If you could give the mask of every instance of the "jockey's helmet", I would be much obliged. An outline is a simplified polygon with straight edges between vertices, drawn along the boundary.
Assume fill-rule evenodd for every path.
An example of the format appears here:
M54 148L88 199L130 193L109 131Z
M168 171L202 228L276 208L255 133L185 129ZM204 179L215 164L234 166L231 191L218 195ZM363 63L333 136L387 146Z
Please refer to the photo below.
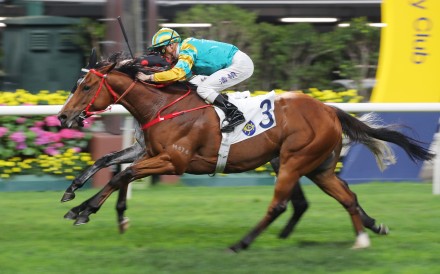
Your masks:
M180 42L181 40L180 36L179 35L175 30L168 28L162 28L153 36L152 40L152 44L151 48L160 48L164 46L171 45L169 44Z

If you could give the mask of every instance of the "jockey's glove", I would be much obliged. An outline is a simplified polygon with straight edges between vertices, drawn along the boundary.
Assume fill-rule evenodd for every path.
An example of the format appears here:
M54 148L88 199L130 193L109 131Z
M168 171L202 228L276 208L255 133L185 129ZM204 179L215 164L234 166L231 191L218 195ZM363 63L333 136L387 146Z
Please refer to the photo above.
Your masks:
M147 75L141 72L139 72L136 74L136 78L142 81L149 81L149 82L153 81L153 74Z

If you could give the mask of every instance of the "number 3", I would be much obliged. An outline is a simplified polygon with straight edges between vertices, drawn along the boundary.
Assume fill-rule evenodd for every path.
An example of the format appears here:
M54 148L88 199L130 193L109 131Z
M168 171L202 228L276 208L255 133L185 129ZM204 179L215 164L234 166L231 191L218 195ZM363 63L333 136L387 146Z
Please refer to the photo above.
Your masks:
M262 114L267 116L267 119L263 119L259 124L262 128L268 128L272 126L274 122L274 120L271 112L269 111L272 109L272 105L270 100L266 99L261 102L260 107L263 111L262 110ZM263 121L267 121L267 123L263 123ZM263 109L265 106L266 110Z

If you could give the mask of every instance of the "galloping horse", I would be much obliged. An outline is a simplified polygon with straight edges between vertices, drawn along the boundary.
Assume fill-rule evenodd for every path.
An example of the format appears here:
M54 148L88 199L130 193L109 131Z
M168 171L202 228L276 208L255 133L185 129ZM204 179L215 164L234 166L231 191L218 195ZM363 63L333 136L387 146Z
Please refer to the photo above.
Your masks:
M63 203L74 199L76 190L80 188L97 172L102 169L113 165L126 164L130 164L139 159L144 155L146 148L143 133L138 123L135 123L134 137L136 141L130 146L119 151L109 153L98 159L90 166L77 175L65 192L61 200ZM295 185L290 198L290 202L293 208L292 215L285 226L278 236L283 239L287 238L294 230L299 221L308 208L309 204L306 198L299 182ZM390 229L384 224L376 225L376 220L368 215L357 201L357 206L360 212L363 225L375 233L381 235L387 235ZM118 216L119 229L122 234L128 228L128 219L123 216L124 209L119 209ZM77 214L83 211L88 203L84 203L79 206L72 209L66 217L68 219L72 218L76 219ZM276 174L278 175L280 159L277 157L269 161ZM126 196L120 195L117 202L118 207L126 204Z
M264 229L284 211L300 176L307 176L325 192L340 202L350 215L356 235L354 248L368 247L370 242L362 223L362 211L358 206L355 195L334 172L342 146L342 134L346 135L352 142L358 142L366 145L376 157L379 166L383 166L385 161L389 160L391 150L385 142L390 142L402 147L413 161L430 159L434 156L416 140L395 130L390 126L379 126L368 120L363 122L339 109L324 104L306 95L291 93L285 93L277 97L273 106L274 115L267 118L276 120L276 126L254 137L231 146L224 173L233 173L251 170L279 156L279 171L273 198L263 219L242 239L229 248L236 252L246 249ZM176 83L160 88L156 86L136 81L134 77L139 67L127 64L115 69L116 63L101 62L90 70L61 110L58 116L63 126L68 127L81 125L84 118L103 111L112 104L118 103L124 106L142 126L146 148L144 155L130 166L113 177L103 189L79 206L80 211L72 210L66 214L68 218L76 219L75 225L88 222L90 214L96 213L105 201L114 191L119 190L119 196L125 197L128 184L134 180L155 174L209 174L215 171L221 136L218 118L213 108L209 106L186 84ZM118 213L121 218L125 209L125 203L117 204Z

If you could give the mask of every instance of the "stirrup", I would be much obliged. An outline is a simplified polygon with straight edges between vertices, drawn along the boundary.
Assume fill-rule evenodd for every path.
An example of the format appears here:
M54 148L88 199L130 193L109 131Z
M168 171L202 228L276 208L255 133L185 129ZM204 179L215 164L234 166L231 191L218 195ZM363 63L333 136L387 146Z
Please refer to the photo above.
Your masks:
M232 117L228 117L223 120L222 125L221 132L225 133L229 133L234 131L235 127L245 122L246 121L243 115L241 113L241 115L231 118ZM233 119L234 118L236 119Z

